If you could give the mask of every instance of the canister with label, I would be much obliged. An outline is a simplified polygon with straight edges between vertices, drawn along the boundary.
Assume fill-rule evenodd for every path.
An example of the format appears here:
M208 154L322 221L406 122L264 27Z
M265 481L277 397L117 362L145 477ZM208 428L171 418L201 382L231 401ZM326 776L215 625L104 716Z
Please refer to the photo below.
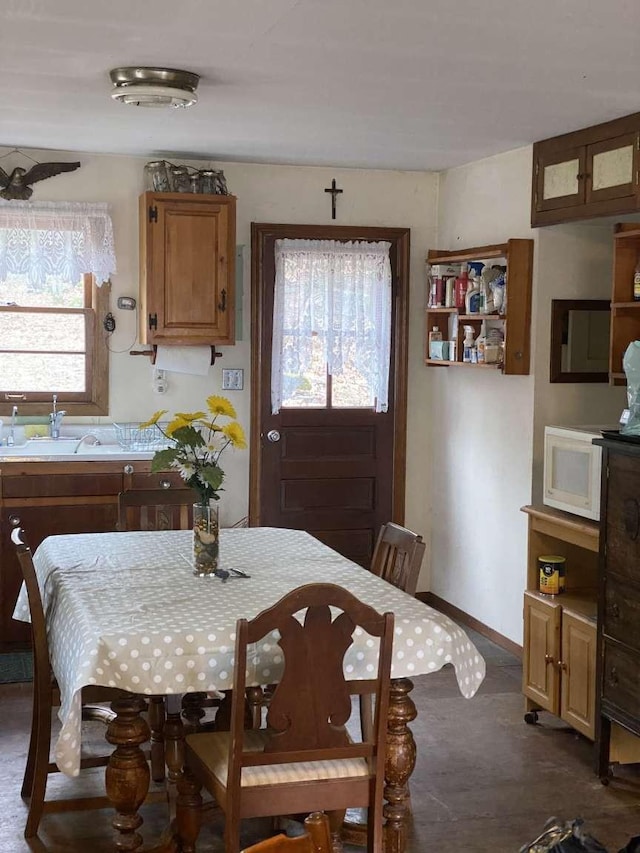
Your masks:
M565 556L549 555L538 557L539 575L539 586L540 592L553 595L563 592L565 588L565 572L566 560Z

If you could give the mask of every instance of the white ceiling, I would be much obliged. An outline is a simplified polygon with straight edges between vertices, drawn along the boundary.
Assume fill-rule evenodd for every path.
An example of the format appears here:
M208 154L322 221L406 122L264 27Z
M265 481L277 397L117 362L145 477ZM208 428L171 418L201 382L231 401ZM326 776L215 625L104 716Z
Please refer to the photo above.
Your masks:
M639 111L640 5L636 0L409 0L149 0L0 0L0 145L127 154L204 157L222 160L357 167L441 170L571 130ZM111 101L109 69L123 65L162 65L200 73L199 104L187 110L151 110L125 106Z

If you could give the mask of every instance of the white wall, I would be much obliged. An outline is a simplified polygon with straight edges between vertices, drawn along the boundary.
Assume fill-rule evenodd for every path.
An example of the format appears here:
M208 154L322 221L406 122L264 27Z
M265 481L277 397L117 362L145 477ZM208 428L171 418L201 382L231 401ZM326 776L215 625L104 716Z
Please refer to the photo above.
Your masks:
M30 152L38 161L81 160L81 169L36 185L33 200L104 201L111 203L119 273L113 277L111 305L118 326L110 342L110 416L90 422L138 421L147 419L156 409L187 411L201 407L206 395L220 392L222 366L245 369L245 390L227 394L238 410L239 419L248 431L250 395L250 222L267 222L331 224L331 197L323 191L334 177L344 192L338 199L336 224L411 228L411 311L409 345L409 408L406 524L423 531L428 524L428 505L426 500L428 428L424 414L429 386L422 361L424 289L424 260L428 246L434 245L438 175L421 172L398 172L222 163L230 192L237 196L237 242L245 246L244 258L243 340L233 347L219 348L225 353L205 378L169 373L170 390L160 397L151 391L152 369L147 358L127 355L136 340L135 314L115 308L118 295L138 296L138 195L143 189L144 158L93 155L43 150ZM222 523L233 522L247 513L249 452L236 452L223 459L226 492L221 503ZM7 158L4 169L23 164Z
M431 406L434 422L430 461L432 506L430 590L518 644L522 642L522 596L526 575L526 519L520 507L540 497L542 440L545 423L602 423L616 419L623 404L624 391L604 384L549 384L550 320L551 298L609 298L611 285L612 226L587 223L530 229L531 147L526 147L446 172L441 176L438 223L438 249L452 249L498 243L517 237L534 239L531 376L511 377L487 371L431 369Z

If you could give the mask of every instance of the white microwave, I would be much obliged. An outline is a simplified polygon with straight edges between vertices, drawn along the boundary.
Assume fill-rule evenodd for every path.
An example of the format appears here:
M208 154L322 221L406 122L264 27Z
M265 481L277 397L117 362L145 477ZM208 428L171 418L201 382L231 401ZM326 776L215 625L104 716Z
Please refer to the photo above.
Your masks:
M600 446L592 444L593 438L602 438L602 429L616 429L611 426L546 426L544 442L544 466L543 503L549 506L594 520L600 519L601 466L602 450Z

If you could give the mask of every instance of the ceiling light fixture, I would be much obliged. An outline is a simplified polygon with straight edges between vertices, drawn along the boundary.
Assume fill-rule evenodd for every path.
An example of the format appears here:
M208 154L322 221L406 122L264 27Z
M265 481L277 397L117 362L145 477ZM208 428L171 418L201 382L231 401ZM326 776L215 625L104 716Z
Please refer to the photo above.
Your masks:
M114 87L111 97L115 100L125 104L142 107L160 108L167 107L188 107L197 103L196 89L200 79L199 75L191 72L166 68L144 67L122 67L110 70L110 77Z

